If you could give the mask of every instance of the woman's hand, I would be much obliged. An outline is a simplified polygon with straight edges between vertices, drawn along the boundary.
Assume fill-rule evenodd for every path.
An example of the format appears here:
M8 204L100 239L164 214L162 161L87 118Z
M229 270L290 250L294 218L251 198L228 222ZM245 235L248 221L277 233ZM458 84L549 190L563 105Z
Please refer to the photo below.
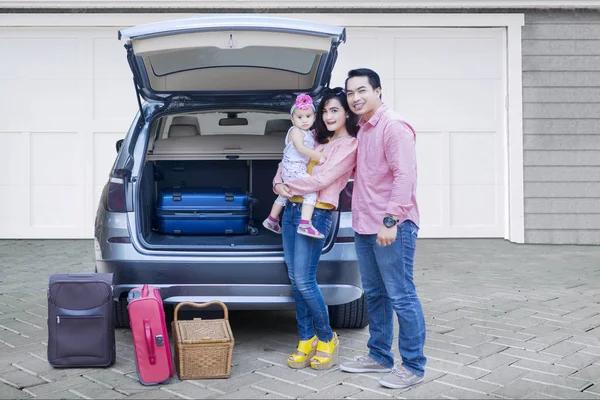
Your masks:
M289 187L284 184L280 183L281 184L276 184L274 189L276 193L285 198L292 198L293 196L289 188Z

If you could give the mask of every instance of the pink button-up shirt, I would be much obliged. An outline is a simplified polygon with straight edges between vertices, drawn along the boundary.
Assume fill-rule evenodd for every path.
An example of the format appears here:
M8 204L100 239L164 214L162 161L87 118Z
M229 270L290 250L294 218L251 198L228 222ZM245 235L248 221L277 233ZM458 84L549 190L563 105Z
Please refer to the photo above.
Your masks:
M383 218L387 215L393 215L399 217L400 222L410 220L419 225L419 213L416 199L417 177L417 172L414 129L399 116L385 105L381 105L368 121L360 120L358 138L357 163L352 203L353 229L360 234L376 234L383 223Z
M318 201L324 203L330 204L337 208L339 200L339 195L346 185L356 165L356 153L358 145L358 139L348 136L331 141L327 144L318 144L314 150L321 151L327 158L326 162L320 165L315 165L312 171L312 176L294 179L286 183L293 195L302 195L313 192L318 192ZM276 184L283 183L281 175L281 163L273 182L273 188Z

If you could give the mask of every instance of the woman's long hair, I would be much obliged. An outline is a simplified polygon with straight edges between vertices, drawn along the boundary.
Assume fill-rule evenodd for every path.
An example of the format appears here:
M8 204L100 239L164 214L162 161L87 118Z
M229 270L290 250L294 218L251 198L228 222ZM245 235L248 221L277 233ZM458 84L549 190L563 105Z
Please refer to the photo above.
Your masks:
M318 106L316 118L314 126L316 130L316 139L318 143L323 144L327 143L334 133L334 132L328 130L323 120L323 111L325 106L328 101L334 98L338 100L348 115L345 126L348 132L352 137L356 137L359 129L358 124L359 118L350 110L344 89L340 87L337 87L332 89L326 89L323 94Z

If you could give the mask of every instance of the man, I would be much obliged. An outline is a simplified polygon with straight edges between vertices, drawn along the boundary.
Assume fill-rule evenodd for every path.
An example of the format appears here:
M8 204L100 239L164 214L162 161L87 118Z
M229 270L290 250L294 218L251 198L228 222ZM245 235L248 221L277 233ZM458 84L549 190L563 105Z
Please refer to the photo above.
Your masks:
M341 365L341 371L360 373L371 372L392 372L378 381L383 386L396 389L409 387L422 381L426 359L423 353L426 328L422 309L413 281L413 265L419 221L419 214L416 199L417 173L415 146L415 132L409 124L382 103L380 78L377 73L369 69L357 69L349 71L346 81L347 100L352 111L360 116L358 137L359 141L352 206L356 250L368 309L370 338L368 342L369 355ZM393 341L393 316L395 312L399 322L399 348L402 359L401 366L394 368L394 356L391 350Z

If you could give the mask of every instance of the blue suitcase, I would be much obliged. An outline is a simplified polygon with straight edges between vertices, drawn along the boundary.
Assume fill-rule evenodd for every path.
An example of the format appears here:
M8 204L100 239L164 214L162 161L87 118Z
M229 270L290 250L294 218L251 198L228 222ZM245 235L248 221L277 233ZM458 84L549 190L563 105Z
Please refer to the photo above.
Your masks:
M257 201L241 189L217 188L183 188L175 187L161 189L158 196L156 207L156 228L161 234L182 235L222 235L249 234L256 235L258 232L250 218L250 207Z

